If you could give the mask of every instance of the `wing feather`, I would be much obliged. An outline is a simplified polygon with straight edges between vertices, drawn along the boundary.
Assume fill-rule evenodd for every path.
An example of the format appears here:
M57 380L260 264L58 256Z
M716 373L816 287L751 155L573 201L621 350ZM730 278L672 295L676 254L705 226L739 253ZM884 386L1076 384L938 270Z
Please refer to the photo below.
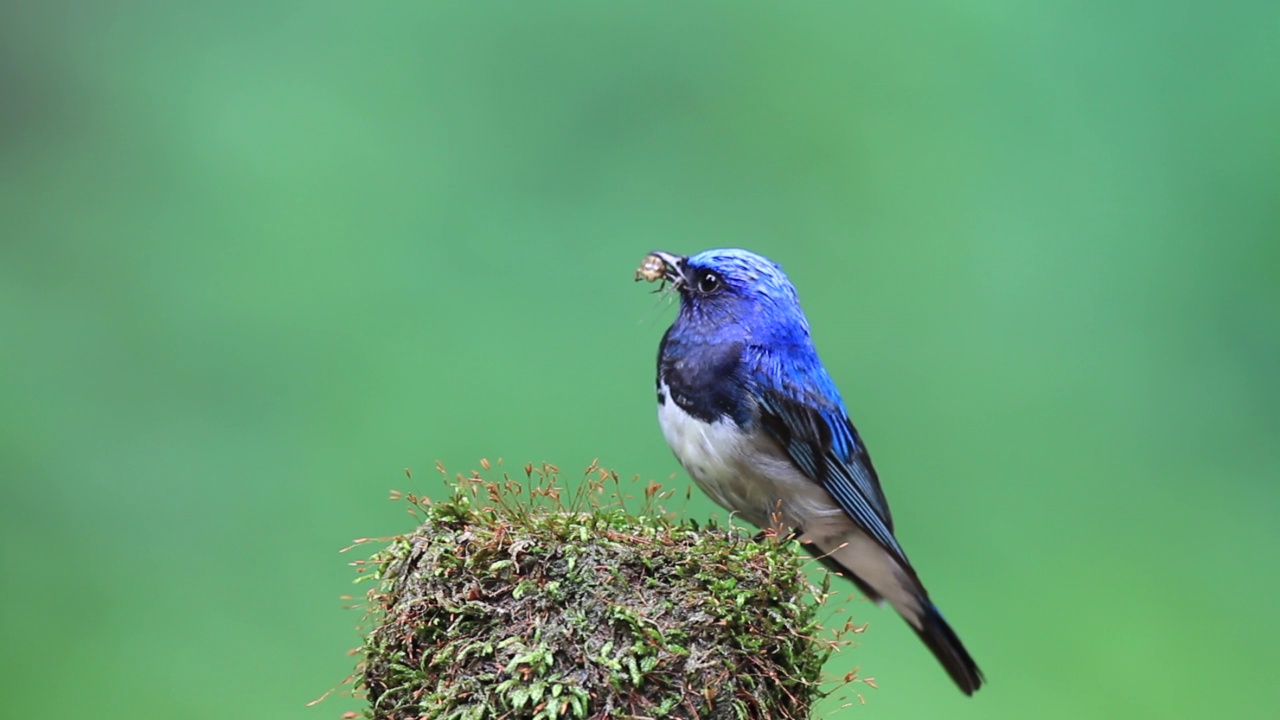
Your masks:
M822 385L831 385L830 380L823 371L820 378L811 378L819 392L802 392L794 386L758 387L756 400L761 411L762 425L786 450L792 461L807 475L824 486L844 511L880 545L895 555L908 567L905 555L893 534L891 515L869 454L848 417L832 385L829 392L822 392Z

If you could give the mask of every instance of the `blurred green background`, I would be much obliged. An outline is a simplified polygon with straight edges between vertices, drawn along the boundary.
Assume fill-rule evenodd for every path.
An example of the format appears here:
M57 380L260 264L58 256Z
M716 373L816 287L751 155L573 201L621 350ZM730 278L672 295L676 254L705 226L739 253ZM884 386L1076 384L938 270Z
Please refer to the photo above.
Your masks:
M821 351L881 469L905 546L991 682L974 700L962 698L905 626L887 610L853 606L870 631L830 668L877 678L866 707L828 713L871 718L1278 718L1280 485L1280 4L934 2L903 4L342 2L6 2L0 3L0 415L3 694L6 717L332 718L358 705L343 697L303 707L349 672L357 615L340 607L352 574L337 550L357 536L395 534L411 525L387 489L433 491L435 460L465 472L482 457L554 462L575 473L595 458L624 474L664 480L679 471L656 426L652 380L656 343L675 311L630 279L644 253L738 245L775 257L798 285ZM687 512L703 518L719 511L699 495Z

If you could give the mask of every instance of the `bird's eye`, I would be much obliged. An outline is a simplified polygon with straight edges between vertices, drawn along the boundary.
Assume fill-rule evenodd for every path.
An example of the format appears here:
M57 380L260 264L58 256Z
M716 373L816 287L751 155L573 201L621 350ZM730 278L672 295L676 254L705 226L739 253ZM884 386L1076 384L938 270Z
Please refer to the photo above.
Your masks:
M719 289L722 283L720 276L714 272L708 270L699 273L697 284L699 291L704 294L709 294Z

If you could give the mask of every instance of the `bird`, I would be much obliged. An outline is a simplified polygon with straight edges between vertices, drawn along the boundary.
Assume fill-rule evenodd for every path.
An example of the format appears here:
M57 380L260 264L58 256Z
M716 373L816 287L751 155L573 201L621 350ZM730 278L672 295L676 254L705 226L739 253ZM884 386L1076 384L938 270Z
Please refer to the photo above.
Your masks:
M736 248L706 250L686 257L658 250L647 255L635 278L661 282L679 296L679 311L659 344L656 383L659 422L667 444L696 485L717 504L751 524L799 541L829 568L848 578L877 605L887 603L908 623L963 693L971 696L985 681L980 669L933 602L896 537L889 507L865 444L850 419L838 389L817 354L795 287L778 264L759 254Z

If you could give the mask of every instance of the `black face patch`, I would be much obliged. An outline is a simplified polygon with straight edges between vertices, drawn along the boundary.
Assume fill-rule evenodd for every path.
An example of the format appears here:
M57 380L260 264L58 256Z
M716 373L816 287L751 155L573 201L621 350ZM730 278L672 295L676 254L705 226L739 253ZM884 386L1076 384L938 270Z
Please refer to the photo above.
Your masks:
M728 416L744 427L750 419L742 416L753 405L745 401L743 386L738 380L741 364L742 344L738 342L724 343L713 348L702 345L695 354L688 345L674 338L668 329L659 347L658 368L658 384L667 384L672 402L694 418L710 423ZM659 390L659 404L663 403L662 394Z

